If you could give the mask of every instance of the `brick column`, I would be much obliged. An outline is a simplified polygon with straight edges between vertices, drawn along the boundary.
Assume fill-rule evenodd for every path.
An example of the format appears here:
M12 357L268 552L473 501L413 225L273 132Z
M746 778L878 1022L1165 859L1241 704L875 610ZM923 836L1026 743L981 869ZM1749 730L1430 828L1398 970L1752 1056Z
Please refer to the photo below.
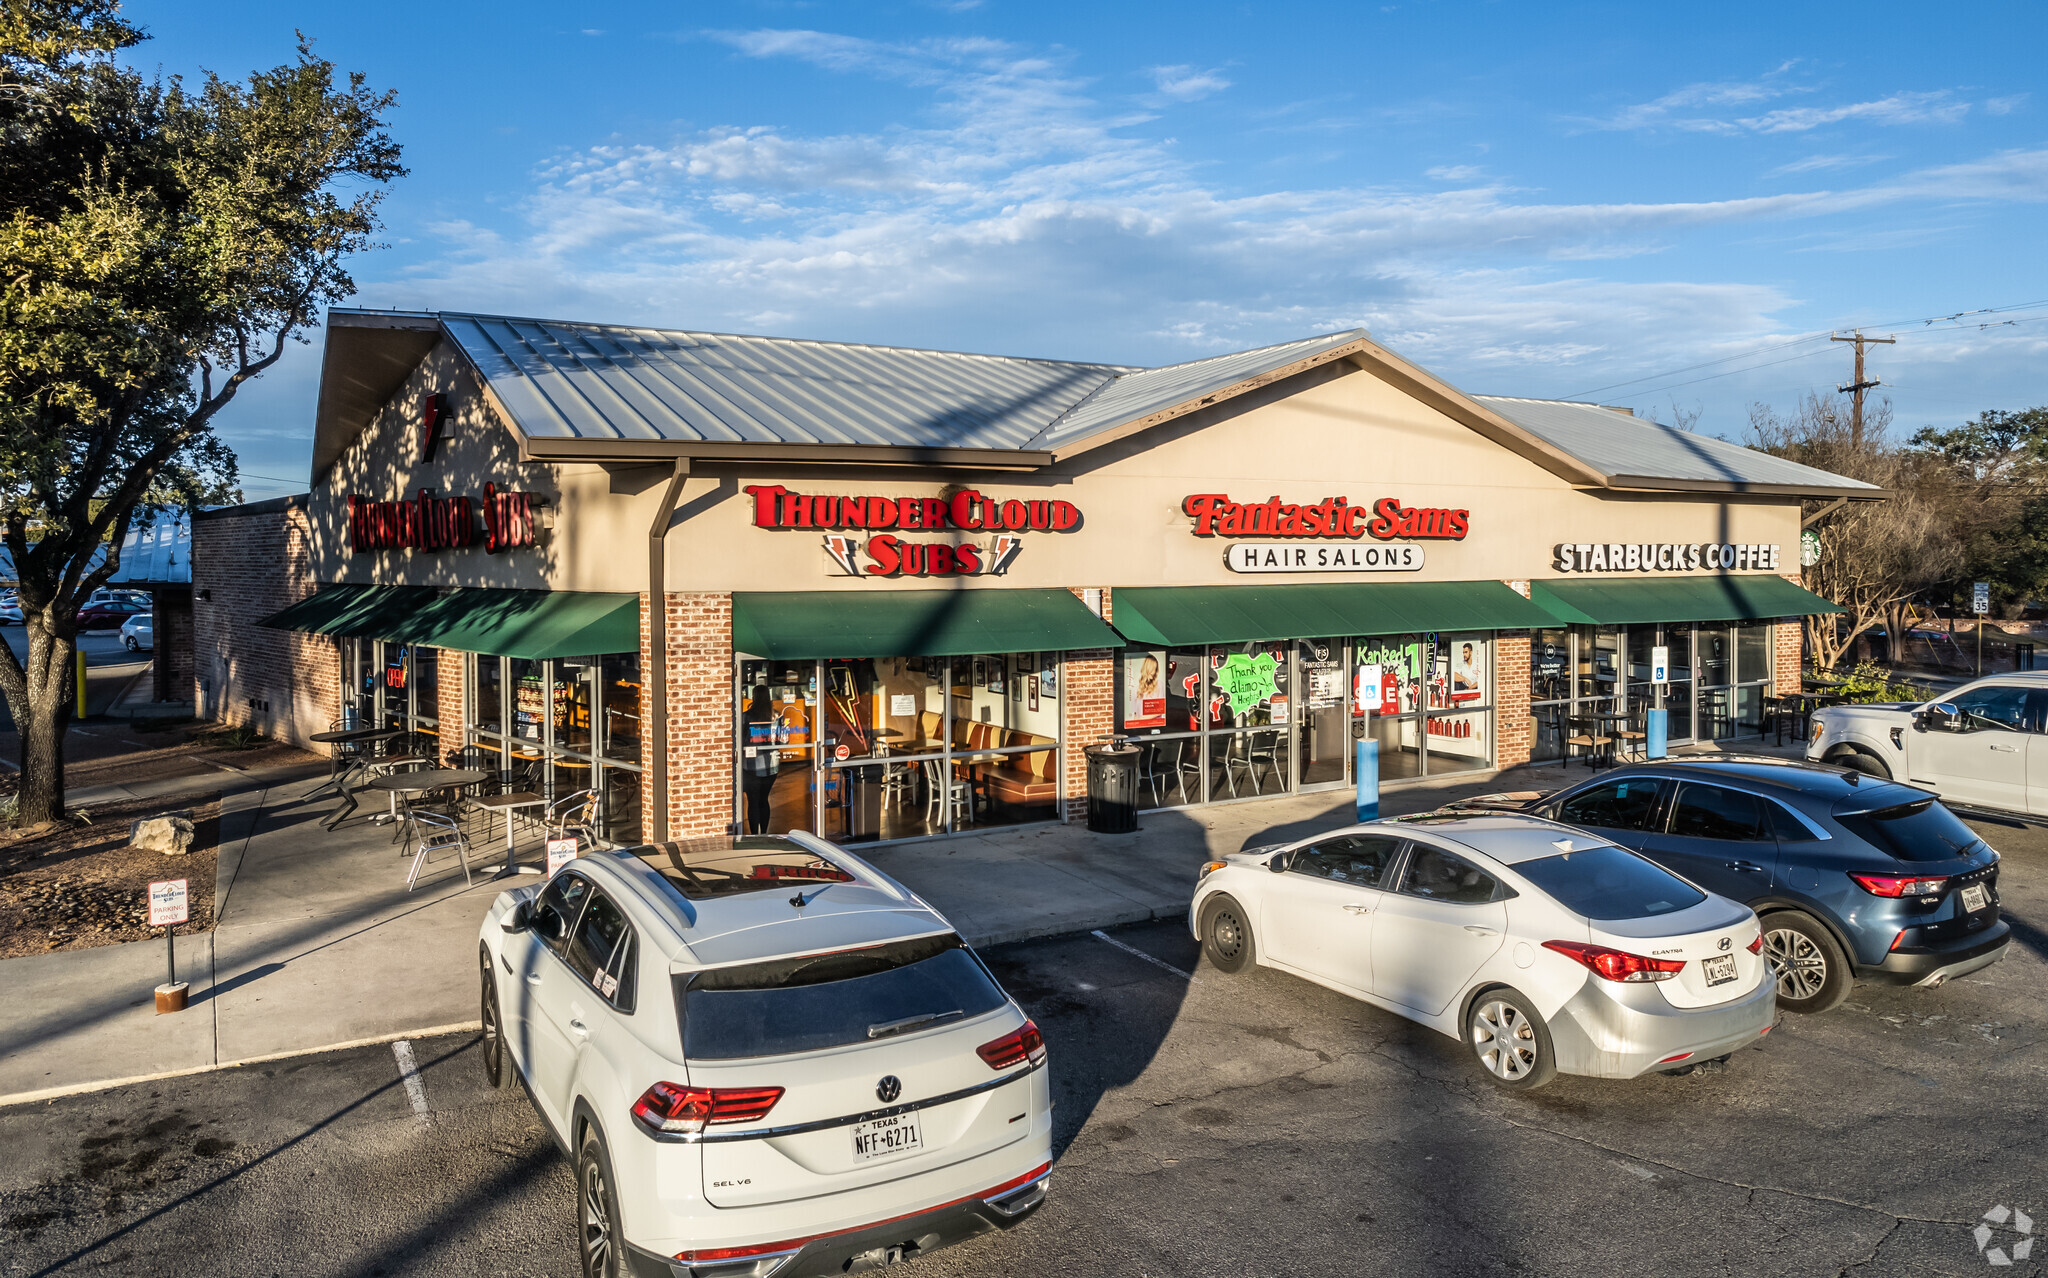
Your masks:
M1800 678L1803 672L1803 638L1804 618L1782 618L1774 628L1773 695L1791 695L1801 691ZM1779 574L1795 585L1803 585L1803 573L1793 572ZM1893 642L1895 651L1901 645L1895 637Z
M1531 699L1530 666L1531 641L1527 631L1496 631L1494 660L1496 767L1506 768L1528 763L1532 752L1530 713Z
M643 776L651 780L654 748L664 749L667 772L667 795L644 794L643 803L666 802L671 839L728 832L736 820L734 786L732 676L732 614L730 593L672 592L665 596L664 620L668 650L667 740L661 743L642 737ZM643 689L652 668L647 594L641 595Z
M440 747L444 759L466 746L465 731L468 716L466 695L468 674L466 653L454 650L436 649L436 701L434 712L438 722Z
M1062 819L1069 822L1086 819L1087 799L1085 746L1108 740L1114 729L1114 652L1108 649L1067 651L1061 673L1062 715Z

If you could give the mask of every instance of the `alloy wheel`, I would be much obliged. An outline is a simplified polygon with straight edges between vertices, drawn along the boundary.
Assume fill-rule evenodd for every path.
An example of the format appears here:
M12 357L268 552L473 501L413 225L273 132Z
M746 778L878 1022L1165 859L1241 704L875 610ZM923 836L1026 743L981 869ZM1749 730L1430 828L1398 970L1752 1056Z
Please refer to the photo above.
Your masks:
M482 1014L483 1058L487 1074L495 1087L500 1076L502 1043L495 989L490 975L487 971L483 977L484 989L482 1001Z
M1765 955L1776 978L1778 997L1790 1000L1806 1000L1818 995L1826 984L1828 976L1827 957L1813 939L1798 931L1790 929L1777 929L1765 932Z
M613 1272L611 1268L613 1242L610 1229L609 1192L600 1163L594 1158L586 1163L581 1201L582 1245L585 1263L584 1272L590 1275L608 1275Z
M1537 1045L1533 1027L1519 1007L1501 1000L1494 1000L1481 1005L1474 1014L1471 1033L1473 1046L1483 1064L1496 1076L1507 1081L1517 1081L1528 1075L1537 1063Z

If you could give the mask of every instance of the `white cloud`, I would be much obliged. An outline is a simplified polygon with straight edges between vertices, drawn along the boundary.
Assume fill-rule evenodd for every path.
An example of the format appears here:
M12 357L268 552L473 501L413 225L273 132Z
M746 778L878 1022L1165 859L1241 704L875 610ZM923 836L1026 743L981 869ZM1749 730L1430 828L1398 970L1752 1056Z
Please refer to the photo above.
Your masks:
M1989 99L1984 104L1985 111L1990 115L1999 116L2010 114L2018 110L2028 101L2030 94L2022 93L2013 95Z
M1200 70L1188 65L1158 66L1149 69L1160 97L1177 102L1192 102L1229 88L1232 82L1213 70Z
M1694 83L1646 103L1629 105L1604 117L1575 120L1580 125L1607 130L1672 130L1730 135L1764 135L1805 132L1828 125L1855 122L1886 126L1922 123L1953 124L1969 113L1970 103L1957 99L1951 90L1903 91L1872 100L1823 106L1788 106L1760 112L1741 111L1789 96L1816 93L1817 88L1780 78L1795 64L1785 63L1770 75L1754 81Z
M1483 171L1479 166L1465 165L1431 167L1425 171L1425 176L1438 181L1451 182L1459 182L1468 181L1482 176Z
M1781 165L1769 171L1769 175L1778 176L1809 172L1844 169L1863 166L1892 158L1885 155L1866 155L1860 156L1819 154Z

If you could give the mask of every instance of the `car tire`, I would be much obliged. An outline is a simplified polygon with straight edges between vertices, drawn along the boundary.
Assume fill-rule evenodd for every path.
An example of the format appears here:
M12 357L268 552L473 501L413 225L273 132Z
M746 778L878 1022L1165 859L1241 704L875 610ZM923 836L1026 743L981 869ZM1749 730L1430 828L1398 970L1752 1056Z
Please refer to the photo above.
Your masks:
M1232 897L1218 894L1205 905L1202 914L1202 953L1212 966L1228 975L1241 972L1255 964L1256 947L1247 911Z
M1793 911L1783 911L1766 915L1762 921L1764 953L1777 983L1777 1005L1782 1010L1802 1014L1815 1014L1831 1010L1847 998L1853 984L1853 973L1846 953L1825 926L1809 916Z
M1889 768L1880 758L1860 750L1851 750L1833 758L1831 762L1880 780L1889 781L1893 779Z
M1484 991L1473 1000L1466 1013L1464 1038L1481 1070L1498 1086L1515 1091L1533 1090L1553 1080L1557 1071L1554 1047L1546 1024L1527 997L1512 988L1498 987Z
M576 1189L579 1255L583 1278L620 1278L628 1272L624 1252L625 1244L619 1222L616 1190L605 1145L594 1126L586 1130L580 1142L576 1163Z
M124 647L131 653L139 651L139 645L133 636L127 636L123 638Z
M504 1060L505 1046L498 992L491 967L491 956L487 950L480 950L481 962L481 998L482 1058L487 1082L493 1089L502 1086L504 1079Z

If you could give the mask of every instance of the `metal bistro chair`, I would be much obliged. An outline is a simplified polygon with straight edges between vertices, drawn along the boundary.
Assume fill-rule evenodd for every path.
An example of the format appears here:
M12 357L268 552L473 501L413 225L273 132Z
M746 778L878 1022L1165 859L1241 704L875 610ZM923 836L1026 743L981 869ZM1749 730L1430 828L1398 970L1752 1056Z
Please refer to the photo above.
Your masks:
M431 817L461 825L460 797L453 786L445 789L421 792L416 795L400 792L396 794L399 813L398 829L393 841L401 845L400 855L404 855L420 836L420 822L422 817Z
M595 847L598 837L598 793L592 789L586 789L566 796L550 805L545 811L545 820L549 838L556 839L574 836L579 838L579 848Z
M1201 742L1199 738L1183 738L1176 762L1177 787L1183 803L1199 801L1202 783ZM1188 781L1191 776L1195 780L1197 797L1191 801L1188 794Z
M1621 756L1646 759L1648 733L1646 727L1647 706L1640 704L1631 707L1625 726L1613 730L1613 736L1616 749Z
M1138 782L1142 786L1147 786L1152 790L1154 807L1159 806L1162 800L1163 778L1159 769L1159 745L1154 742L1145 742L1140 747Z
M408 891L414 890L422 868L432 853L448 850L455 851L461 862L466 884L474 882L468 862L469 840L457 823L451 819L437 814L421 811L412 817L418 831L417 847L408 876Z
M964 821L971 823L973 816L973 793L971 783L963 778L947 776L941 760L931 759L922 762L926 786L925 819L928 826L932 826L941 815L949 816L957 826Z
M1566 738L1566 747L1577 747L1583 750L1589 767L1596 768L1600 766L1607 749L1614 739L1599 732L1599 722L1596 718L1585 716L1570 716L1567 721L1571 735Z

